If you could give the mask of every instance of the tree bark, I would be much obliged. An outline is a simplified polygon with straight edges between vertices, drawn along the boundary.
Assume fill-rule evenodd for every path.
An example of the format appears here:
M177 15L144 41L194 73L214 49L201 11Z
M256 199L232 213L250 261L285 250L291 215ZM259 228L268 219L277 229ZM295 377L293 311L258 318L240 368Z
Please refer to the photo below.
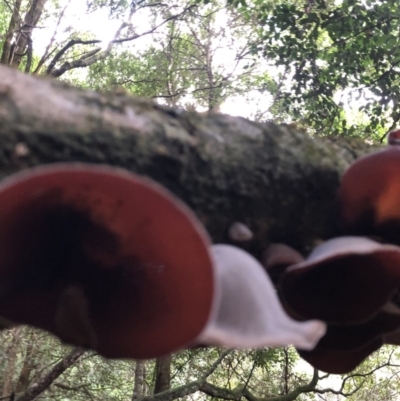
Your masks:
M154 394L158 394L158 393L169 390L171 387L171 369L172 355L170 354L156 359L156 366L155 364L156 375L154 391Z
M21 335L23 331L23 327L19 326L12 330L12 341L9 347L6 352L7 360L7 368L4 380L2 395L3 397L7 396L12 393L13 389L13 379L15 371L15 367L17 359L17 356L21 340Z
M25 355L24 360L15 389L15 393L21 393L25 391L28 387L31 374L34 369L35 365L34 360L34 355L36 346L36 342L33 334L31 329L25 328L27 335L27 343Z
M29 401L33 400L41 394L48 388L49 388L54 381L71 366L86 352L80 348L75 348L65 357L58 363L43 377L37 382L33 384L29 387L25 393L18 397L16 401Z
M145 366L146 362L143 360L137 360L136 363L135 367L134 382L134 389L132 399L132 401L142 397L144 394L144 386Z
M314 370L313 376L309 383L300 386L287 394L270 397L259 397L255 395L243 385L239 385L233 389L223 388L207 382L205 378L200 379L192 382L152 396L143 397L140 401L172 401L176 399L181 398L199 391L215 399L234 401L243 398L249 401L293 401L299 397L302 394L312 393L317 391L316 388L319 380L318 371Z
M246 224L253 232L254 238L243 246L257 257L270 242L284 242L302 251L310 249L316 239L325 239L339 234L337 192L341 174L357 157L374 149L360 140L350 139L336 140L311 137L288 126L278 126L271 123L263 124L220 114L201 114L163 107L148 100L110 93L99 93L81 90L51 79L25 75L15 70L0 66L0 178L25 168L43 163L68 162L108 163L151 177L171 190L191 207L206 227L215 242L231 243L227 233L231 224L238 221Z
M33 29L35 28L42 14L45 5L48 0L32 0L30 8L26 14L23 25L20 32L15 44L15 51L14 56L10 62L11 65L17 67L20 65L21 61L24 56L27 49L28 44L31 39Z
M209 368L205 373L196 380L181 386L154 394L150 396L141 397L140 401L172 401L178 398L183 398L188 395L192 394L200 390L200 387L206 382L207 378L213 374L218 367L222 361L232 350L225 350L221 352L218 358Z
M21 23L20 18L20 11L22 0L15 0L13 7L13 11L7 31L4 42L1 55L0 63L3 64L8 65L10 61L10 57L12 48L12 40L16 32L18 27Z
M246 386L240 385L232 390L219 387L205 381L200 387L200 391L214 398L219 399L235 401L242 397L248 401L293 401L298 398L302 394L311 393L315 391L319 379L318 375L318 371L314 370L313 376L310 382L295 389L287 394L271 397L256 397ZM160 401L164 400L156 400Z

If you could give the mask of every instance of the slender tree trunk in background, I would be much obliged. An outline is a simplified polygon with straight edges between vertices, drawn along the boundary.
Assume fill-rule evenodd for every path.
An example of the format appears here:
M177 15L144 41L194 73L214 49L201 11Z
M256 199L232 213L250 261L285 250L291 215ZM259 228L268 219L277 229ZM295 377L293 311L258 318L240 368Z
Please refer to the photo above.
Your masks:
M285 357L284 371L283 374L283 394L288 394L289 392L289 358L288 351L287 347L284 347L283 349Z
M79 348L75 348L59 362L53 366L53 367L45 376L40 378L37 382L32 384L27 390L27 391L18 398L17 397L17 401L30 401L35 399L46 390L50 387L53 382L71 366L86 352Z
M136 362L134 380L134 389L133 393L132 400L136 400L144 395L144 387L145 365L145 361L139 360L137 361Z
M36 344L33 334L32 330L29 330L27 334L27 346L24 361L19 376L18 380L15 387L15 392L18 393L24 392L28 387L31 374L35 366L33 357L35 352Z
M24 57L27 49L27 47L31 40L32 31L36 26L42 14L45 5L48 0L33 0L30 8L26 14L23 25L21 28L21 31L16 39L15 46L14 54L10 54L9 64L15 67L19 66L23 57Z
M19 24L21 23L20 18L20 11L22 0L15 0L12 14L7 32L5 38L1 55L0 63L3 64L8 65L10 61L10 56L12 48L12 40L16 31L17 31Z
M10 345L6 353L6 358L8 362L7 364L7 368L4 380L2 395L3 397L8 396L12 393L13 389L13 379L17 357L17 355L20 343L22 331L24 327L20 326L12 330L12 335L13 337Z
M156 359L156 368L155 366L156 373L156 377L154 390L154 394L156 394L170 389L171 375L171 369L172 355L168 355Z

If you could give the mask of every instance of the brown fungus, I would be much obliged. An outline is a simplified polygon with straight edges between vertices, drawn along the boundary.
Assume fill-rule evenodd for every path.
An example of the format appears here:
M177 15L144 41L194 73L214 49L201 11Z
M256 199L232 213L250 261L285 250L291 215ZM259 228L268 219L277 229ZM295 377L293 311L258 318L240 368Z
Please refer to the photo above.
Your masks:
M331 350L321 349L317 347L311 351L298 350L300 356L315 368L329 373L340 374L348 373L354 369L366 358L372 353L380 348L382 344L382 340L378 339L371 342L362 347L355 350Z
M399 129L391 131L388 135L388 144L391 145L400 145L400 131Z
M279 289L285 308L290 314L300 320L314 318L321 319L327 323L327 331L313 350L298 350L301 357L318 369L331 373L346 373L353 369L371 353L380 347L388 336L400 328L400 308L396 305L400 280L400 248L392 245L383 245L364 237L340 237L328 241L316 247L306 261L298 263L286 269L281 281Z
M79 346L91 347L105 357L140 358L153 358L171 352L188 344L201 332L209 317L213 298L214 280L211 257L208 250L209 240L201 225L187 207L162 187L149 180L116 168L95 165L75 164L57 164L28 170L3 181L0 188L0 316L15 323L32 325L49 331L64 340Z
M369 239L360 237L342 237L329 240L315 248L306 261L294 265L287 269L280 283L280 294L286 309L305 319L320 319L330 324L351 324L365 322L378 313L383 306L390 300L400 285L400 248L392 245L383 245Z
M358 159L343 175L339 192L343 223L346 232L357 235L365 235L382 237L387 242L400 244L400 182L399 178L400 164L400 146L389 146L384 149ZM389 135L389 144L398 145L400 131L395 131Z

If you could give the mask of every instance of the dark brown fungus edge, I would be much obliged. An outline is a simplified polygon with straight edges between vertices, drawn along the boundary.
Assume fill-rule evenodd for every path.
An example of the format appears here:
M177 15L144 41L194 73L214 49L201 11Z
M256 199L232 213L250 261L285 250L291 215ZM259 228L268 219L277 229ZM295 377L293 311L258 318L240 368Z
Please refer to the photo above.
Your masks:
M319 319L331 324L353 324L367 321L377 314L380 310L390 299L400 285L400 248L396 246L384 245L363 237L341 237L330 240L315 248L306 261L295 265L287 269L280 283L280 295L286 309L305 319Z
M337 374L344 374L353 370L366 358L375 351L379 349L382 344L382 340L377 339L356 350L329 350L321 349L317 346L314 350L310 351L297 350L300 356L315 368L328 373Z
M3 181L0 189L0 316L19 324L28 324L47 330L72 344L93 348L101 355L114 358L151 358L172 352L187 345L200 333L207 321L211 309L214 287L213 267L209 251L209 238L192 212L179 200L158 184L118 168L75 163L48 165L27 170Z
M389 333L396 331L400 326L400 315L383 312L380 312L369 321L358 325L329 325L326 334L320 341L317 346L319 349L334 350L355 350L363 347L371 341L381 338Z
M400 146L389 146L384 149L361 158L356 161L343 175L339 192L342 215L343 229L348 233L353 235L376 236L383 238L388 243L400 244L400 193L400 181L397 176L400 169Z

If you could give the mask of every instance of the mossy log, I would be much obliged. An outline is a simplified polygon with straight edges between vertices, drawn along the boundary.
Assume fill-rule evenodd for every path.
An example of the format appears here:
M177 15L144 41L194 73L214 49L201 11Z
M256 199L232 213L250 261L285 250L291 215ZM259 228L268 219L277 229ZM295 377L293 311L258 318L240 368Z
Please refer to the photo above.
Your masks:
M270 123L264 124L222 114L201 114L163 107L150 100L132 97L119 93L101 93L79 89L53 79L27 75L6 67L0 67L0 178L31 166L59 162L82 162L107 164L120 167L152 178L165 186L190 206L207 228L214 242L232 243L226 233L233 222L244 222L254 233L254 239L241 245L257 256L271 242L284 242L306 252L317 239L325 239L340 233L337 191L341 174L357 157L373 150L361 140L314 138L304 132Z

